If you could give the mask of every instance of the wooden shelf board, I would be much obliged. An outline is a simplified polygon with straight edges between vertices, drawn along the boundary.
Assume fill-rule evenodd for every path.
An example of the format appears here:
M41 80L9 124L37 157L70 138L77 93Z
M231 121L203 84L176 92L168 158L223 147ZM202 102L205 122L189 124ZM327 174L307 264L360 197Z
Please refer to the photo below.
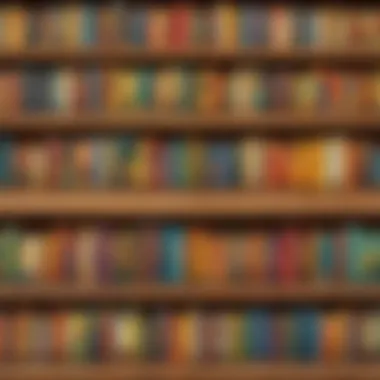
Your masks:
M19 132L67 132L90 131L98 132L117 131L195 132L203 131L218 132L259 131L322 131L341 130L355 131L380 130L380 113L360 113L350 114L346 109L345 112L332 113L323 115L312 113L272 112L260 114L203 113L205 114L162 112L136 112L116 114L92 113L67 115L59 114L46 114L4 115L0 117L0 131Z
M118 380L147 378L154 379L200 379L204 380L215 379L252 379L269 380L282 379L303 380L307 379L324 380L359 380L379 379L380 365L328 364L321 363L308 365L286 364L243 364L235 365L229 364L217 365L213 364L205 365L183 365L145 364L120 365L116 364L92 365L66 365L62 364L50 365L1 365L0 380L52 380Z
M0 302L20 303L29 302L47 302L52 303L63 302L139 302L143 303L180 302L210 302L214 303L225 302L236 302L291 303L296 302L301 303L324 302L380 302L380 286L358 286L346 284L304 285L285 285L281 284L272 286L258 283L242 283L238 285L170 285L154 284L150 285L134 284L121 286L101 285L86 286L82 285L34 285L0 286Z
M380 217L380 192L336 192L324 193L302 192L279 192L221 191L158 191L154 192L142 191L103 191L82 192L70 191L65 192L45 191L1 191L0 196L0 217L21 217L44 216L68 217L72 216L145 217L149 216L158 217L274 217L306 216L311 217L328 217L335 216L342 217L353 216Z
M110 47L56 48L28 48L24 50L2 51L0 55L0 62L13 63L38 62L54 62L83 63L96 61L103 64L109 62L131 63L176 61L205 62L250 62L254 63L263 62L308 62L319 61L325 63L351 63L362 62L372 64L380 58L380 50L359 47L343 49L329 48L296 48L282 51L269 48L240 48L224 50L206 47L169 49L136 48L125 46L108 46Z

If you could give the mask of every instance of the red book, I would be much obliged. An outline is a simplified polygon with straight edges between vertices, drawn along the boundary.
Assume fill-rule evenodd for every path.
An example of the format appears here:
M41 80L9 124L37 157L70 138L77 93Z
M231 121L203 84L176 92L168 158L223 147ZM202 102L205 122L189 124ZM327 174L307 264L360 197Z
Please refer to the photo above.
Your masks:
M277 243L276 248L275 262L276 272L278 279L280 283L287 284L294 283L297 279L297 247L297 239L298 239L296 231L292 230L287 230L282 232Z
M188 46L190 42L191 32L191 10L190 5L186 2L174 2L171 9L169 13L169 18L168 39L170 48L184 48Z
M150 149L151 151L151 173L152 177L150 182L151 182L153 188L159 189L164 187L165 183L165 161L164 157L165 153L165 149L169 146L163 141L159 139L156 139L152 141Z
M267 185L269 189L282 189L288 187L289 183L289 152L289 148L287 148L285 143L279 142L272 142L268 145L267 152L267 163L266 167L267 179Z
M49 150L49 163L50 165L48 177L48 188L59 188L61 185L61 177L63 169L63 150L62 141L59 139L55 138L48 141L48 145L47 149Z

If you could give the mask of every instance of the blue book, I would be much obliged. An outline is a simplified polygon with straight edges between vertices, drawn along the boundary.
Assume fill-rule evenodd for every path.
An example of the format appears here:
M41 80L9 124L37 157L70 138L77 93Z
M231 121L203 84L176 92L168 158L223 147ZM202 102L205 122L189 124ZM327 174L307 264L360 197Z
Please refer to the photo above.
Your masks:
M319 325L320 317L317 311L313 310L300 310L292 313L293 329L294 335L292 343L292 359L306 361L316 360L319 352L319 340L320 332Z
M185 271L185 263L186 241L186 233L183 228L175 226L167 226L162 231L161 261L161 277L164 282L171 283L178 283L184 281Z
M369 183L374 187L380 187L380 145L378 144L372 144L370 148L370 152L369 156L368 167Z
M315 36L316 10L309 7L299 6L295 11L295 18L294 16L295 24L295 43L297 47L311 47L315 42L316 34Z
M245 337L245 344L247 355L251 360L269 360L273 355L273 330L271 313L265 310L253 309L247 313L247 325Z
M135 3L129 9L128 21L129 23L128 38L128 42L135 46L140 47L144 47L146 43L148 10L145 6L141 4Z
M98 20L99 6L96 4L87 2L81 6L82 17L82 21L81 42L86 46L91 46L95 45L98 41Z
M164 165L164 171L165 183L168 187L179 188L185 188L188 182L187 177L188 168L187 170L186 151L186 141L183 139L176 139L172 140L168 140L164 145L163 153Z
M218 141L210 142L207 147L206 160L208 185L217 188L230 188L236 186L237 182L237 160L236 143L229 141Z
M12 159L14 146L13 148L13 142L11 138L5 137L0 137L0 164L1 162L0 169L0 186L5 187L12 185L14 179L13 176Z
M239 7L239 41L242 47L262 47L266 46L268 42L269 18L267 7L251 4L246 4L242 3Z
M332 233L327 231L325 231L319 235L319 246L318 255L319 253L318 262L318 269L317 273L318 273L320 279L329 281L332 279L334 272L334 241Z

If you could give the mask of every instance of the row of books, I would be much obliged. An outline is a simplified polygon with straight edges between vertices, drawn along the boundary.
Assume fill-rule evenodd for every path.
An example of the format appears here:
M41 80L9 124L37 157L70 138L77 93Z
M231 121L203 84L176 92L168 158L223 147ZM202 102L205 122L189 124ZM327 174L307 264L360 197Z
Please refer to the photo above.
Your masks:
M326 362L369 361L376 363L380 358L380 313L377 309L369 311L334 310L330 311L299 309L280 312L273 310L259 309L237 310L218 310L214 311L194 310L173 311L169 310L147 311L125 308L117 311L111 310L103 311L69 310L49 312L18 312L7 314L3 313L0 317L0 359L7 361L64 361L68 362L115 361L119 360L125 362L139 361L184 363L203 362L281 361L286 360L303 362L320 361Z
M155 109L161 111L167 110L209 112L215 111L224 112L228 111L243 113L280 110L318 112L329 112L378 111L380 107L380 72L376 71L335 70L337 69L292 71L287 70L257 71L247 67L240 67L227 70L222 70L177 66L144 66L101 70L96 67L89 67L74 69L47 65L31 67L20 70L5 70L0 73L0 114L24 111L36 112L49 111L72 113L81 111L104 112Z
M213 188L242 188L279 190L286 189L323 190L367 188L377 188L380 184L380 143L375 139L352 140L341 137L286 139L268 139L249 137L238 139L231 139L161 138L147 138L128 135L108 136L93 135L84 137L45 138L28 140L6 137L0 138L0 186L10 188L47 188L76 189L83 188L106 189Z
M337 282L380 283L380 229L355 226L325 229L319 228L285 227L277 229L234 229L197 226L175 225L114 227L98 225L77 228L64 227L35 230L8 226L0 229L0 283L33 283L126 284L142 282L151 282L175 284L188 283L200 284L211 283L332 283Z
M301 5L262 5L249 2L218 1L207 4L185 1L149 3L145 2L125 2L118 0L99 4L92 2L51 4L25 7L14 5L3 5L0 10L1 38L1 46L5 49L21 50L27 46L65 46L69 47L103 45L108 46L122 43L138 47L171 49L192 46L224 48L267 46L271 48L282 49L294 47L322 46L335 47L357 46L380 47L379 41L380 35L379 25L380 13L379 7L364 5L357 7L348 7Z

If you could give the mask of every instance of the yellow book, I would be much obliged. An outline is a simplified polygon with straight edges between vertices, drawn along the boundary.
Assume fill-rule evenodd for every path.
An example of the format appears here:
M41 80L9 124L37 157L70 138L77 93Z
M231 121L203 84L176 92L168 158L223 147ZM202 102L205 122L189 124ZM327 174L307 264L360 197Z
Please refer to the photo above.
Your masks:
M232 111L237 111L240 115L242 112L246 113L252 111L252 97L253 89L252 72L247 69L236 69L230 74L229 79L229 87L228 91L229 97L229 106Z
M205 160L206 149L204 141L196 139L186 140L188 158L187 163L188 161L188 166L186 169L191 187L196 187L200 186L203 180L204 164Z
M128 165L128 178L129 176L131 187L140 189L143 188L148 188L152 182L151 167L153 163L151 159L152 149L152 141L148 139L141 139L141 138L135 142L134 149L133 153Z
M180 330L180 337L179 341L181 347L186 347L186 360L190 362L195 362L197 358L199 351L199 345L200 337L198 329L198 316L197 312L193 311L185 311L187 312L181 315Z
M309 113L314 112L317 108L317 104L320 91L319 90L319 79L316 74L311 72L312 73L308 73L300 74L296 75L294 79L295 86L294 97L294 105L297 110Z
M323 188L323 167L322 146L323 142L318 139L314 139L308 143L308 160L310 163L310 167L308 173L309 178L308 181L309 186L314 190L319 190Z
M249 137L244 137L240 144L239 152L240 156L243 184L244 187L251 188L257 188L264 185L265 175L264 164L266 147L265 149L265 140Z
M216 5L216 37L217 47L223 49L232 49L236 47L237 39L237 8L234 2L230 2L223 1Z
M178 107L180 97L182 81L181 78L181 70L176 67L167 67L169 68L162 69L157 72L156 79L154 85L154 103L157 108L160 109L164 108L165 109Z
M134 311L126 313L123 318L123 327L121 332L122 336L122 341L124 352L127 358L132 358L137 359L142 355L143 341L143 327L142 318L139 313Z
M27 12L23 6L15 5L10 5L5 7L2 14L3 18L3 31L4 35L3 40L5 48L11 50L21 50L26 47L27 31Z
M81 5L75 4L66 4L61 8L62 26L62 37L64 45L68 47L73 48L80 46L81 42L81 38L82 18L83 15L81 9Z
M226 317L227 327L229 331L228 354L228 359L235 361L241 359L243 356L243 343L244 339L243 332L243 317L242 313L234 312L232 313L227 313Z
M40 280L42 263L44 258L43 255L43 236L40 234L30 232L25 234L21 242L20 257L21 272L26 279L30 281L35 281Z
M64 336L65 341L64 348L68 360L76 360L80 359L81 353L78 348L83 342L86 326L86 317L83 313L77 312L71 312L64 317L67 319L66 324L66 332Z

